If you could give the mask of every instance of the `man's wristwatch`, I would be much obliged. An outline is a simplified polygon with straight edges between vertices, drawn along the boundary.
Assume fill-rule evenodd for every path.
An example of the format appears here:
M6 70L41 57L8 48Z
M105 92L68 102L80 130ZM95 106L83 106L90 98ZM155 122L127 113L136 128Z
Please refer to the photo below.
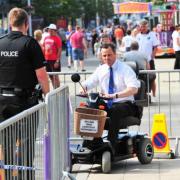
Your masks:
M116 92L115 97L116 98L118 98L118 94Z

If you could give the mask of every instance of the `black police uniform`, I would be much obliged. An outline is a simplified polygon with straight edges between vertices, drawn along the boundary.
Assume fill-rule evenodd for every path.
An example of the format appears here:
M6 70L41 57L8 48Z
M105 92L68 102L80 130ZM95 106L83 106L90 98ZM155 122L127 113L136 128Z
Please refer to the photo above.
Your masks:
M38 82L36 75L35 70L40 68L44 66L44 62L45 60L41 48L36 40L29 36L24 36L21 32L13 31L8 34L0 38L0 122L1 122L14 115L24 110L29 108L38 103L38 101L32 101L32 94L34 90L35 86ZM7 148L11 138L6 137L5 144L5 163L13 163L6 160L6 156L9 150L13 153L11 148ZM32 158L27 159L27 166L32 166L34 154L34 149L33 152L28 152L27 156ZM23 142L26 138L26 145L31 142L30 137L21 137ZM28 124L23 124L23 126L29 127L27 131L33 131L33 128L38 128L31 126L31 130ZM33 176L28 174L26 179L35 179L28 177ZM23 132L17 132L21 134ZM30 132L26 135L30 134Z
M43 54L39 45L32 37L23 35L21 32L17 32L13 31L13 32L0 38L0 122L1 122L19 112L32 106L31 102L28 101L30 96L31 96L35 86L38 83L36 75L35 70L44 66L43 62L45 61Z

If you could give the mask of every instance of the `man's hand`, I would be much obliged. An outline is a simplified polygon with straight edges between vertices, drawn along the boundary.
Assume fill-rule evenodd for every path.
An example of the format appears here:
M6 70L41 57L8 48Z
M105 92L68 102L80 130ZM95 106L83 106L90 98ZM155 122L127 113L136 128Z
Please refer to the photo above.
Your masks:
M107 94L101 93L100 95L103 97L109 99L107 98L112 99L116 98L116 94Z
M80 93L80 94L85 95L87 95L88 94L87 89L88 88L84 87L82 88L81 86Z
M54 64L54 68L56 69L60 67L60 61L56 61Z

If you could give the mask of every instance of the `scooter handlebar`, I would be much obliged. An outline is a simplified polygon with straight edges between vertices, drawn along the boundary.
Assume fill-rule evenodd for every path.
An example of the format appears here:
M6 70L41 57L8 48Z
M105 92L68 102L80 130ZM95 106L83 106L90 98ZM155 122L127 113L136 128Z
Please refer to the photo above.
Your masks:
M76 96L84 98L88 98L88 94L76 94Z
M76 96L84 98L88 98L89 96L89 94L85 93L87 94L82 93L84 94L76 94ZM110 100L114 98L111 98L105 97L99 94L98 97L101 99L106 100Z

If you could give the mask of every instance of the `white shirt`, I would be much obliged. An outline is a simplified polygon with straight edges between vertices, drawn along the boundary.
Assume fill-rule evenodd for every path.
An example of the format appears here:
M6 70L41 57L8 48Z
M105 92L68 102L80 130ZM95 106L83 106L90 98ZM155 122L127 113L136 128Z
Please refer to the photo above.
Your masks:
M129 87L133 87L138 88L140 87L140 82L137 80L135 72L127 65L124 63L117 60L116 60L114 64L112 66L113 70L114 84L114 93L117 93L122 91ZM88 91L89 90L99 86L101 90L101 93L110 94L108 93L109 87L109 83L110 73L109 66L106 64L102 64L104 65L99 66L95 71L87 80L82 83L83 87L86 87ZM134 101L134 96L130 96L128 97L113 99L113 102L118 102L127 100L130 101Z
M50 35L49 34L48 32L43 32L42 35L42 39L40 40L40 44L43 44L46 37Z
M86 32L86 37L88 41L91 41L92 39L92 33L90 32Z
M154 47L159 45L158 40L155 33L154 32L150 32L146 34L141 34L141 33L137 35L137 39L139 46L139 51L143 53L147 56L148 60L148 62L152 59L151 56L152 56L153 48Z
M174 51L180 51L180 47L177 43L178 37L180 42L180 33L179 32L175 30L172 34L173 43L173 47Z
M132 36L128 35L126 35L126 36L122 38L122 43L124 44L125 48L126 48L130 47L133 40Z

